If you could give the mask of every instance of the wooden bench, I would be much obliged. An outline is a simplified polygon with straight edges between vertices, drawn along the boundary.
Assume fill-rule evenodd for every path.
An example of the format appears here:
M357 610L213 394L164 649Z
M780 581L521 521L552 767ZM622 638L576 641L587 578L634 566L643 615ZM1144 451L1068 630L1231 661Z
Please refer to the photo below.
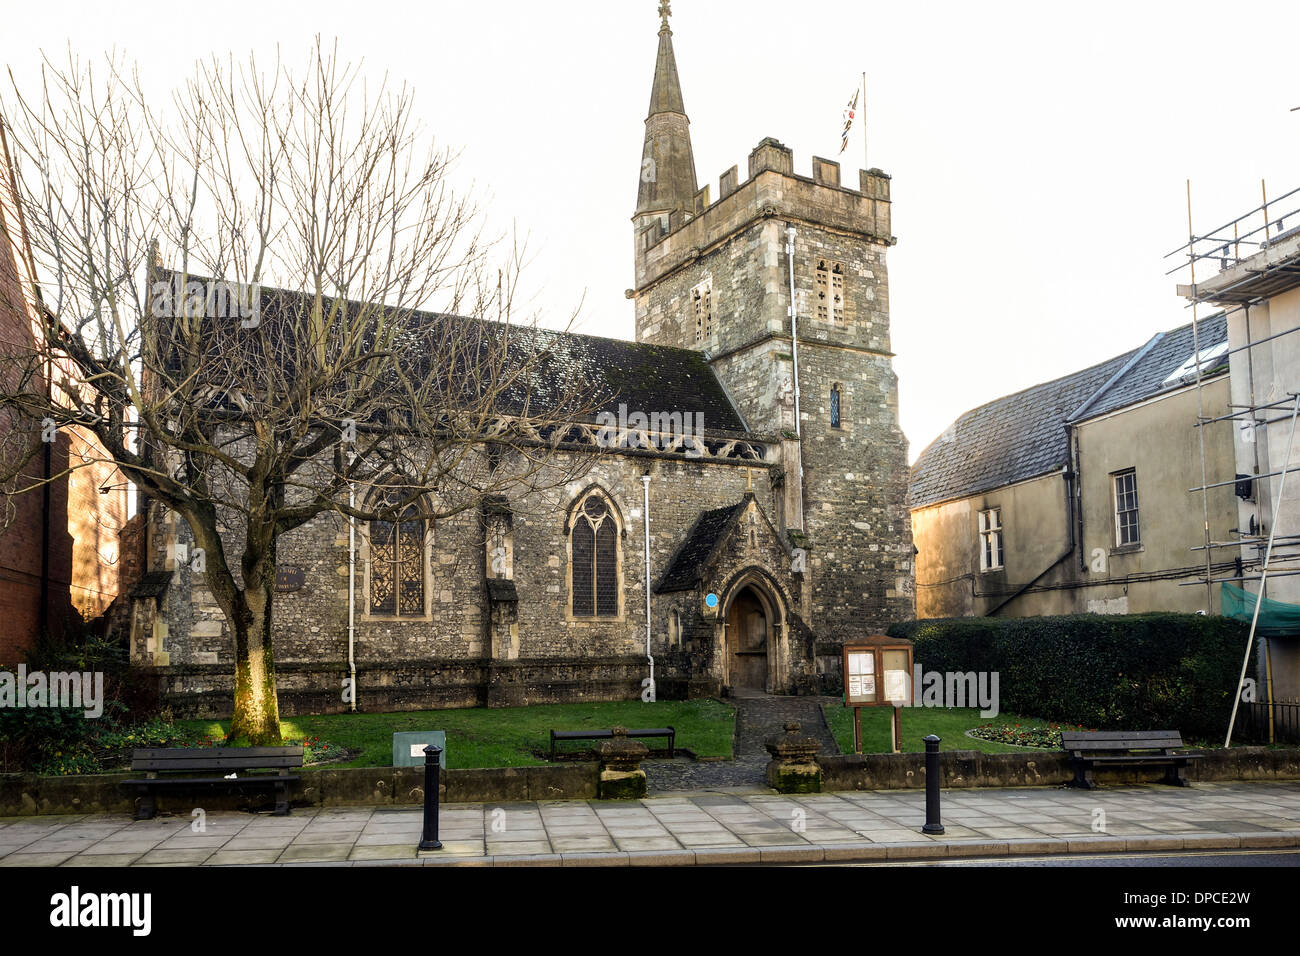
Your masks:
M1093 778L1093 770L1097 767L1150 765L1167 767L1164 782L1181 787L1190 786L1183 773L1188 763L1201 759L1200 754L1180 754L1173 752L1184 746L1179 731L1162 731L1062 732L1062 748L1068 752L1075 771L1074 786L1093 789L1097 786Z
M194 790L212 790L229 793L240 793L250 790L272 790L275 795L275 816L289 816L288 787L300 779L289 771L303 767L304 747L288 747L137 749L133 753L131 770L148 772L147 778L127 780L120 785L123 789L141 795L135 818L139 820L152 819L156 812L156 795L158 791L179 792ZM258 770L276 770L276 773L241 773Z
M591 740L610 739L613 735L612 730L562 731L551 729L550 734L550 760L555 762L557 741L576 740ZM643 729L627 729L627 738L668 738L668 755L671 759L675 754L675 729L670 726L665 728Z

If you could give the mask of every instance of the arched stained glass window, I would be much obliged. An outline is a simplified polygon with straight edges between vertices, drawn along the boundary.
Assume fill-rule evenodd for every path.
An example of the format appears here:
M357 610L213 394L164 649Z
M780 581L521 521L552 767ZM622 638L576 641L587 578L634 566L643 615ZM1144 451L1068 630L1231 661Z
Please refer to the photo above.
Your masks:
M371 614L395 616L423 616L425 612L425 576L426 570L425 523L415 505L410 505L394 520L374 520L369 526L370 565L370 586L369 605Z
M599 494L592 493L575 512L571 530L572 582L572 614L576 617L618 617L620 597L618 580L619 538L617 522L610 508Z

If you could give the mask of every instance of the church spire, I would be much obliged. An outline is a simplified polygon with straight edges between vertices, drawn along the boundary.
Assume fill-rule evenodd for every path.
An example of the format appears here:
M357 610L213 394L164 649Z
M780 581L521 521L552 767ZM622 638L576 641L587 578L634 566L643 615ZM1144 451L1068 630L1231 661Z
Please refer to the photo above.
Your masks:
M671 12L669 0L661 0L658 11L661 17L657 60L646 127L635 217L641 227L650 215L667 215L675 211L692 211L697 186L693 153L671 38L672 32L668 22Z

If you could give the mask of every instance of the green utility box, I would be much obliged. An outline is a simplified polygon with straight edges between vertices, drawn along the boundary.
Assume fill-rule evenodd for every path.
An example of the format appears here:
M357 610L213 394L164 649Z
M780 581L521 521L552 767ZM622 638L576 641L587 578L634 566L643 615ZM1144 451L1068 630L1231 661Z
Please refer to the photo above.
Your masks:
M446 769L447 752L446 747L446 733L442 731L427 731L423 732L399 732L393 734L393 767L425 766L424 747L431 745L441 748L442 752L439 759L439 764L442 769Z

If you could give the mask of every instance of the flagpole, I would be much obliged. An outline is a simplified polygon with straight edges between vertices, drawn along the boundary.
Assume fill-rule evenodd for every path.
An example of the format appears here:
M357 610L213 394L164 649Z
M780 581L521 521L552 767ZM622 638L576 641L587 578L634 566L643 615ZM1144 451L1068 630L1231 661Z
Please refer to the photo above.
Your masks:
M868 154L868 147L867 124L866 75L864 70L862 77L862 103L860 113L862 124L864 147L864 169L869 169Z

